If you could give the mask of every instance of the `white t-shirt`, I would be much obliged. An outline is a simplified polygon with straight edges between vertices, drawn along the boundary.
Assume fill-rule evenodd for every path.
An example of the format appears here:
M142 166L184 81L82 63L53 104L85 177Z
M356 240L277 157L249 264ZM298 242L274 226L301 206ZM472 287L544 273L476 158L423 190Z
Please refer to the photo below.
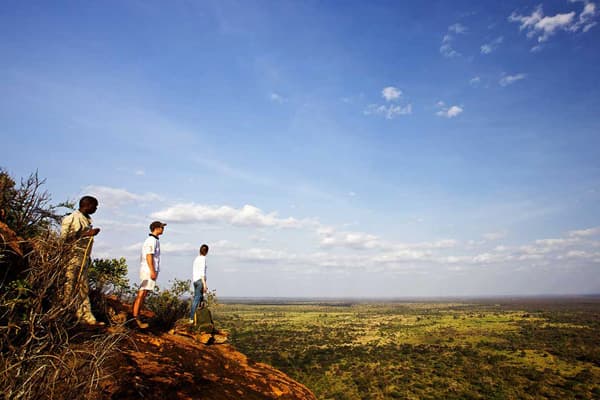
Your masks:
M151 254L153 255L154 269L158 275L160 268L160 244L158 239L154 236L150 235L143 243L141 255L140 260L140 271L141 273L145 272L150 273L150 269L146 259L146 255Z
M195 282L203 277L206 277L206 271L207 267L206 262L206 257L202 255L198 255L195 259L193 263L193 281L191 282Z

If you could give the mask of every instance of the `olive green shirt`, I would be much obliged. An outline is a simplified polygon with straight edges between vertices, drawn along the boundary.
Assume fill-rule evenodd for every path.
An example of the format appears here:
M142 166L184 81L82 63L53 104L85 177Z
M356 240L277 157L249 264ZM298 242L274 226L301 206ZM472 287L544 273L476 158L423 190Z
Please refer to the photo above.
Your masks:
M91 228L92 224L92 219L78 210L63 218L61 225L61 239L68 241L77 241L82 238L82 234L86 231ZM93 238L91 235L89 238Z

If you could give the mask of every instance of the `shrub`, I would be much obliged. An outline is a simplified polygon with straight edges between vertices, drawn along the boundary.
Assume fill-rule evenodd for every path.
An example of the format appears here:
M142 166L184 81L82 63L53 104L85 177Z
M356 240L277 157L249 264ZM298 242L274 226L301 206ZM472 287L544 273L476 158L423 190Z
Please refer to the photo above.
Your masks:
M189 312L189 302L181 299L184 294L189 293L190 281L174 279L170 289L149 293L146 303L147 306L155 315L153 319L154 325L163 331L167 331L174 327L177 320L185 317Z
M67 399L94 398L101 381L110 376L110 372L104 367L122 338L123 334L104 335L87 340L79 345L72 344L69 339L75 322L72 316L77 306L75 300L65 304L61 294L65 277L64 268L70 249L62 244L57 234L49 232L44 239L31 239L33 250L29 253L26 273L22 278L3 283L0 292L0 390L7 398L16 399L56 398Z
M128 268L125 258L122 257L118 259L94 259L90 267L89 271L90 289L97 291L103 294L113 294L120 297L130 289L129 285L129 281L127 277Z
M51 205L51 195L41 187L45 184L45 179L40 179L37 172L33 173L26 179L21 179L19 188L15 186L15 182L4 169L0 169L0 220L5 221L8 226L19 236L25 238L31 238L44 233L54 224L59 222L62 216L56 212L58 209L64 207L73 209L74 205L69 202L64 202L57 205Z

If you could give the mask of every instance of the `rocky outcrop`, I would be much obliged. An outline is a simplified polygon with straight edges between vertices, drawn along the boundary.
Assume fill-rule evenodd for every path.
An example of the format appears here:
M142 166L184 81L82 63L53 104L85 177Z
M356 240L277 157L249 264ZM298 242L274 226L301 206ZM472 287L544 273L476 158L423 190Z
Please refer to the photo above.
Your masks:
M156 334L149 332L129 331L129 340L123 341L121 353L113 359L114 376L103 387L103 397L113 399L212 399L216 400L233 399L299 399L306 400L315 399L314 395L308 388L268 365L254 362L228 344L203 345L200 338L175 332L171 333Z

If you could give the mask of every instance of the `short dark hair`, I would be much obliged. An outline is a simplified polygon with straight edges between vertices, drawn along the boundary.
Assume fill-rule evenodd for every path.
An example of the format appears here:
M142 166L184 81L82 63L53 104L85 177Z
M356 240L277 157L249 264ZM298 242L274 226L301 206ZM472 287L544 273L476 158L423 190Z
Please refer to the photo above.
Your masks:
M79 201L79 206L80 208L85 206L86 205L92 205L90 204L98 205L98 201L95 197L86 195L87 196L83 196Z
M202 244L200 247L199 251L202 255L202 250L205 249L206 249L206 252L208 252L209 248L209 246L205 244Z
M149 228L151 232L155 230L154 229L166 226L168 224L158 221L154 221L150 224Z

